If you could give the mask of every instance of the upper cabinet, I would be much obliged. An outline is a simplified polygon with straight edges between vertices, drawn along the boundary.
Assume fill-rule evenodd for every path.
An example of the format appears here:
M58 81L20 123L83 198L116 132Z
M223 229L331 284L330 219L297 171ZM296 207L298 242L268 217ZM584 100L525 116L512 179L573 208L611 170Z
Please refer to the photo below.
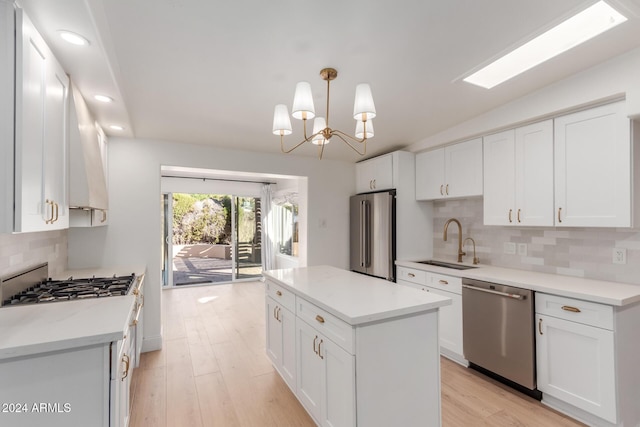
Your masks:
M549 120L487 136L484 141L484 225L492 225L552 226L554 222L553 215L553 121Z
M435 150L416 154L416 200L432 200L445 198L479 196L483 194L482 157L482 139L476 139L456 144Z
M40 231L67 228L69 223L68 208L68 130L69 110L68 106L69 86L68 77L29 19L18 8L16 12L15 71L15 127L14 150L15 159L14 205L13 231L17 232Z
M393 177L393 154L391 153L360 162L356 164L356 193L362 193L386 190L395 188Z
M632 225L631 216L631 189L632 169L630 121L624 113L624 102L619 102L563 116L554 120L555 156L555 220L557 226L629 227Z

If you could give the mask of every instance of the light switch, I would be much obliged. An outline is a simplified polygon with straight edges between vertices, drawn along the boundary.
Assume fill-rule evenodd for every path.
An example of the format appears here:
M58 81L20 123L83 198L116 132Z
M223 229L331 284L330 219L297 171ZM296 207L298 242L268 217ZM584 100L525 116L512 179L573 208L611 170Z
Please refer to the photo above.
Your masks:
M527 254L527 244L525 243L518 243L517 247L518 253L518 255L522 256L526 256Z
M516 254L516 244L513 242L505 242L503 246L504 253L507 254L512 254L512 255Z
M613 263L616 264L626 264L626 248L614 248L613 251Z

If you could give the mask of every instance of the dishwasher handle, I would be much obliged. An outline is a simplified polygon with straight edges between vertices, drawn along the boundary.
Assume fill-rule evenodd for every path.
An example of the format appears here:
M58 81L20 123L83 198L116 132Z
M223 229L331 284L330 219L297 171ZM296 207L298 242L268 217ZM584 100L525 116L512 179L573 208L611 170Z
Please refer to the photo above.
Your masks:
M524 295L514 294L510 293L497 291L463 284L462 287L465 288L472 290L488 293L506 297L519 300L523 300L527 297Z

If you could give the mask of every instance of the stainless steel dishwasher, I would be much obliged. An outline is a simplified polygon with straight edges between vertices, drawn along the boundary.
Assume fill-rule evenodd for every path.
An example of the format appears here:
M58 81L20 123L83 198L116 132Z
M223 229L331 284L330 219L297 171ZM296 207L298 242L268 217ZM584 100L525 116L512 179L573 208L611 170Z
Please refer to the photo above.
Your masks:
M534 312L534 304L533 291L519 288L470 279L463 279L462 299L463 307L463 354L473 367L487 374L497 374L499 379L520 390L539 399L541 394L536 388Z

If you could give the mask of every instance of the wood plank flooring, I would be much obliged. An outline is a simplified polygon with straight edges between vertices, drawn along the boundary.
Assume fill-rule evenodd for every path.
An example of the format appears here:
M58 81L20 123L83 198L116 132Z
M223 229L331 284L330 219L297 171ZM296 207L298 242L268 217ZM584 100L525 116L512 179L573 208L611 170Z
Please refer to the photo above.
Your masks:
M163 291L162 296L164 346L162 350L142 354L140 368L134 371L132 386L133 402L130 427L197 427L204 426L239 427L291 427L316 426L301 405L272 367L265 353L264 285L259 281L230 284L181 288ZM473 426L495 426L567 427L584 425L547 408L543 405L492 380L443 358L442 363L442 418L444 427Z

